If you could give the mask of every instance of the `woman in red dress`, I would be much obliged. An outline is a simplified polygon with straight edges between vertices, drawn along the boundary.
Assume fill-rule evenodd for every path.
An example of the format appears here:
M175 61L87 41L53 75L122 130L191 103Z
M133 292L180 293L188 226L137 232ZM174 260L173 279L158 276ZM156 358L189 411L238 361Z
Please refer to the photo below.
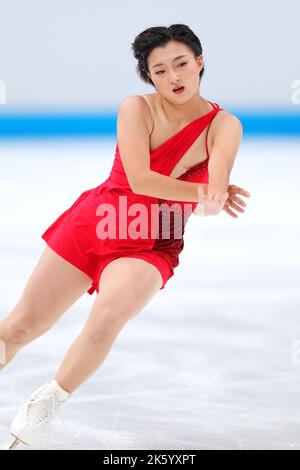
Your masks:
M0 324L0 337L6 348L6 365L21 348L49 330L67 309L86 292L97 292L90 314L82 331L69 349L54 379L42 386L30 397L12 423L11 432L15 439L13 446L20 442L31 445L47 430L54 415L63 402L96 371L109 352L116 337L127 322L141 311L154 295L165 286L179 264L179 256L184 247L183 232L189 216L193 213L200 216L218 215L223 209L230 217L238 218L234 211L243 212L246 204L238 195L250 197L248 192L234 185L229 185L229 177L242 137L242 126L239 120L215 103L201 97L199 87L204 70L201 42L188 26L179 24L168 27L153 27L139 34L132 45L140 78L155 87L157 92L142 96L130 96L121 103L118 114L116 152L109 178L96 187L84 191L71 206L52 223L42 235L47 245L15 308ZM169 217L169 230L167 238L163 233L165 217Z

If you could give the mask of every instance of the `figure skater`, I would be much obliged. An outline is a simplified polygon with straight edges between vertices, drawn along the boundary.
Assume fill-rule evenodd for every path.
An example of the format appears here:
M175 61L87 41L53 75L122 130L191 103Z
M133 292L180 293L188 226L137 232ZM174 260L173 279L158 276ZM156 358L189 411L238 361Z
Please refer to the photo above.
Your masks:
M189 27L183 24L174 24L169 27L151 27L139 34L131 45L137 63L137 71L141 79L155 88L155 93L125 97L118 110L116 152L110 176L98 186L84 191L68 209L60 215L42 235L47 244L17 303L9 315L0 322L0 339L5 346L6 356L3 367L9 363L20 349L42 335L52 327L69 307L86 292L97 294L84 327L67 352L55 376L31 394L11 424L12 449L20 443L32 446L49 427L54 416L70 395L96 371L106 358L116 338L126 323L140 312L173 275L184 245L183 232L190 213L204 217L217 215L224 211L232 218L238 217L235 211L242 213L246 204L239 196L251 197L248 191L229 183L230 174L242 139L242 126L240 120L215 103L205 99L200 93L200 85L204 70L202 47L198 38ZM145 237L129 237L125 221L133 217L130 211L136 204L143 207L139 221L147 233ZM108 214L101 209L108 206L117 210L108 210L123 231L126 226L126 236L102 236L102 222L107 222ZM163 221L162 210L148 225L151 206L175 208L170 211L170 229L168 238L162 236ZM182 227L182 236L175 237L175 231ZM127 213L122 208L124 197L127 203ZM175 215L182 210L180 223ZM156 224L155 235L150 228Z

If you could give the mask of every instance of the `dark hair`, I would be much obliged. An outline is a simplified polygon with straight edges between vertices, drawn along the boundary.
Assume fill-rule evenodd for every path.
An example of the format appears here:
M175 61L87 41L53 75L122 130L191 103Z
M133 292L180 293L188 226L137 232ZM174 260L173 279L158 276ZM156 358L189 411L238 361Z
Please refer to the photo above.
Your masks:
M137 72L142 81L154 85L151 79L148 75L149 70L147 62L148 57L153 49L158 46L162 46L168 43L169 41L174 40L185 44L194 52L195 58L202 54L202 46L199 39L187 25L181 24L174 24L168 27L152 27L145 30L139 34L131 45L134 56L138 61L136 69ZM204 66L199 73L200 81L204 72Z

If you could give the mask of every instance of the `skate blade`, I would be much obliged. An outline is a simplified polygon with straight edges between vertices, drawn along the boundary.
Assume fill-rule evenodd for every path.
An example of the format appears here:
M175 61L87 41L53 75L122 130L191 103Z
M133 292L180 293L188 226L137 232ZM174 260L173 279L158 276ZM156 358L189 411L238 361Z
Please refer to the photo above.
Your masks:
M8 450L12 450L16 448L19 444L23 444L28 445L22 441L18 438L12 434L13 440L13 441L10 445L8 449Z

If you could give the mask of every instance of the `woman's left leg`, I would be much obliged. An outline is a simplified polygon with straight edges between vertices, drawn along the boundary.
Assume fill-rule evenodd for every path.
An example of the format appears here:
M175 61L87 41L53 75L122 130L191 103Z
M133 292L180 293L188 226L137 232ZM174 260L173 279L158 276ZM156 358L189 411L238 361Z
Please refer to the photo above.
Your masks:
M139 312L160 289L162 285L162 277L157 268L151 264L139 258L127 258L123 257L112 261L104 269L101 276L99 286L99 292L93 304L90 314L82 331L70 347L56 375L55 379L62 388L71 394L96 371L108 354L117 336L126 323Z

